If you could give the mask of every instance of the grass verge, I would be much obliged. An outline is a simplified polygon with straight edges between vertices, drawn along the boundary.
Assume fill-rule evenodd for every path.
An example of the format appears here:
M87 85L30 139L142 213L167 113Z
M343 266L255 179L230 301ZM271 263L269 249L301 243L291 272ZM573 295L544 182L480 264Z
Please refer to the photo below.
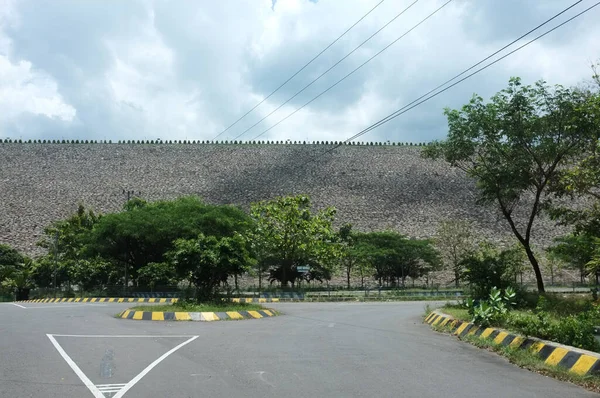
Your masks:
M468 336L458 337L459 340L467 342L479 348L497 353L505 357L512 363L522 368L563 381L572 383L594 392L600 393L600 377L591 375L581 376L570 372L565 368L546 364L537 354L529 350L509 347L494 342L493 339L479 337L472 335L466 335ZM450 326L440 326L436 325L431 327L436 331L447 333L452 332Z
M197 304L193 303L185 303L180 303L159 305L140 305L129 308L130 310L139 311L166 312L217 312L240 311L251 311L264 310L266 308L259 304L251 303L234 303L230 302L216 303L201 303ZM269 309L270 311L274 312L273 310Z

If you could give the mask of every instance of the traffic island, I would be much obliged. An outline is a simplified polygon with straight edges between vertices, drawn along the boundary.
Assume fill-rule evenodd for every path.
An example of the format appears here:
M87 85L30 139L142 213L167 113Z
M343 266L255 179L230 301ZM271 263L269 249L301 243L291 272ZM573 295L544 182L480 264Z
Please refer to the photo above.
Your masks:
M275 311L269 310L236 311L216 312L172 312L150 311L144 311L126 310L118 315L118 318L126 319L141 320L164 321L214 321L229 320L258 319L268 317L272 317L278 315Z
M258 304L244 303L219 302L215 303L202 303L198 304L184 303L169 305L146 305L133 307L124 311L117 315L117 318L139 320L168 321L212 321L229 320L258 319L268 317L272 317L278 315L276 311L265 308Z
M425 317L424 321L436 330L449 333L482 348L488 348L509 357L511 361L522 367L541 373L548 374L555 377L573 382L595 391L600 390L600 354L593 352L532 337L522 336L502 329L491 327L482 327L469 322L455 319L448 315L438 311L433 311ZM536 358L541 364L526 364L528 355ZM524 360L512 361L516 358ZM573 377L563 377L567 374Z

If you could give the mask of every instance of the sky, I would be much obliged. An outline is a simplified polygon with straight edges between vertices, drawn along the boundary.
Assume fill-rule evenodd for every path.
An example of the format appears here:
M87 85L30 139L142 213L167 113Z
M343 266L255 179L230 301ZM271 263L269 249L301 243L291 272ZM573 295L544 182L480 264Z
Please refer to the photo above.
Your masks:
M331 90L280 123L275 125L374 55L443 4L441 0L418 0L413 6L329 72L291 100L294 95L378 30L415 0L385 0L348 33L272 96L227 131L222 132L263 99L382 0L179 0L126 0L0 0L0 138L24 139L181 140L246 140L343 141L442 83L575 2L562 0L454 0ZM600 6L477 75L358 139L364 141L425 142L446 137L448 125L443 113L444 107L459 108L476 93L487 99L506 86L510 77L519 75L527 85L541 79L551 84L578 85L591 77L590 63L600 58ZM567 17L594 4L596 0L583 0Z

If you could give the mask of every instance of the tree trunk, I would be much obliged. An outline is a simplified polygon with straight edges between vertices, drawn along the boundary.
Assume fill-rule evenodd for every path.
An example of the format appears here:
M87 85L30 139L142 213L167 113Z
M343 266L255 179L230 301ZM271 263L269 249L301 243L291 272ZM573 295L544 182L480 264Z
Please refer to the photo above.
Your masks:
M533 268L535 273L538 291L540 293L545 293L544 283L542 275L540 269L539 264L533 253L529 244L525 244L524 247L528 258Z
M460 274L458 268L455 268L455 272L454 270L455 276L455 287L457 288L461 287L459 286L459 282Z
M349 266L346 267L347 279L347 289L350 290L350 276L351 272L350 272L351 270Z

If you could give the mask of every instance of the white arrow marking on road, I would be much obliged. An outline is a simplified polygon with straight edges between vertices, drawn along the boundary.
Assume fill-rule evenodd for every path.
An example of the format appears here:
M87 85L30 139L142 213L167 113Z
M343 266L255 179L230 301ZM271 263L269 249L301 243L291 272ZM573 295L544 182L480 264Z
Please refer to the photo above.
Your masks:
M56 340L52 334L47 334L47 336L59 353L80 379L96 398L106 398L104 394L115 395L111 398L122 398L126 392L130 389L151 370L163 360L180 348L198 338L200 336L194 336L168 351L149 365L141 372L126 384L108 384L94 385L78 366L69 356ZM108 337L129 337L127 336L105 336ZM174 336L161 336L159 337L172 337Z

